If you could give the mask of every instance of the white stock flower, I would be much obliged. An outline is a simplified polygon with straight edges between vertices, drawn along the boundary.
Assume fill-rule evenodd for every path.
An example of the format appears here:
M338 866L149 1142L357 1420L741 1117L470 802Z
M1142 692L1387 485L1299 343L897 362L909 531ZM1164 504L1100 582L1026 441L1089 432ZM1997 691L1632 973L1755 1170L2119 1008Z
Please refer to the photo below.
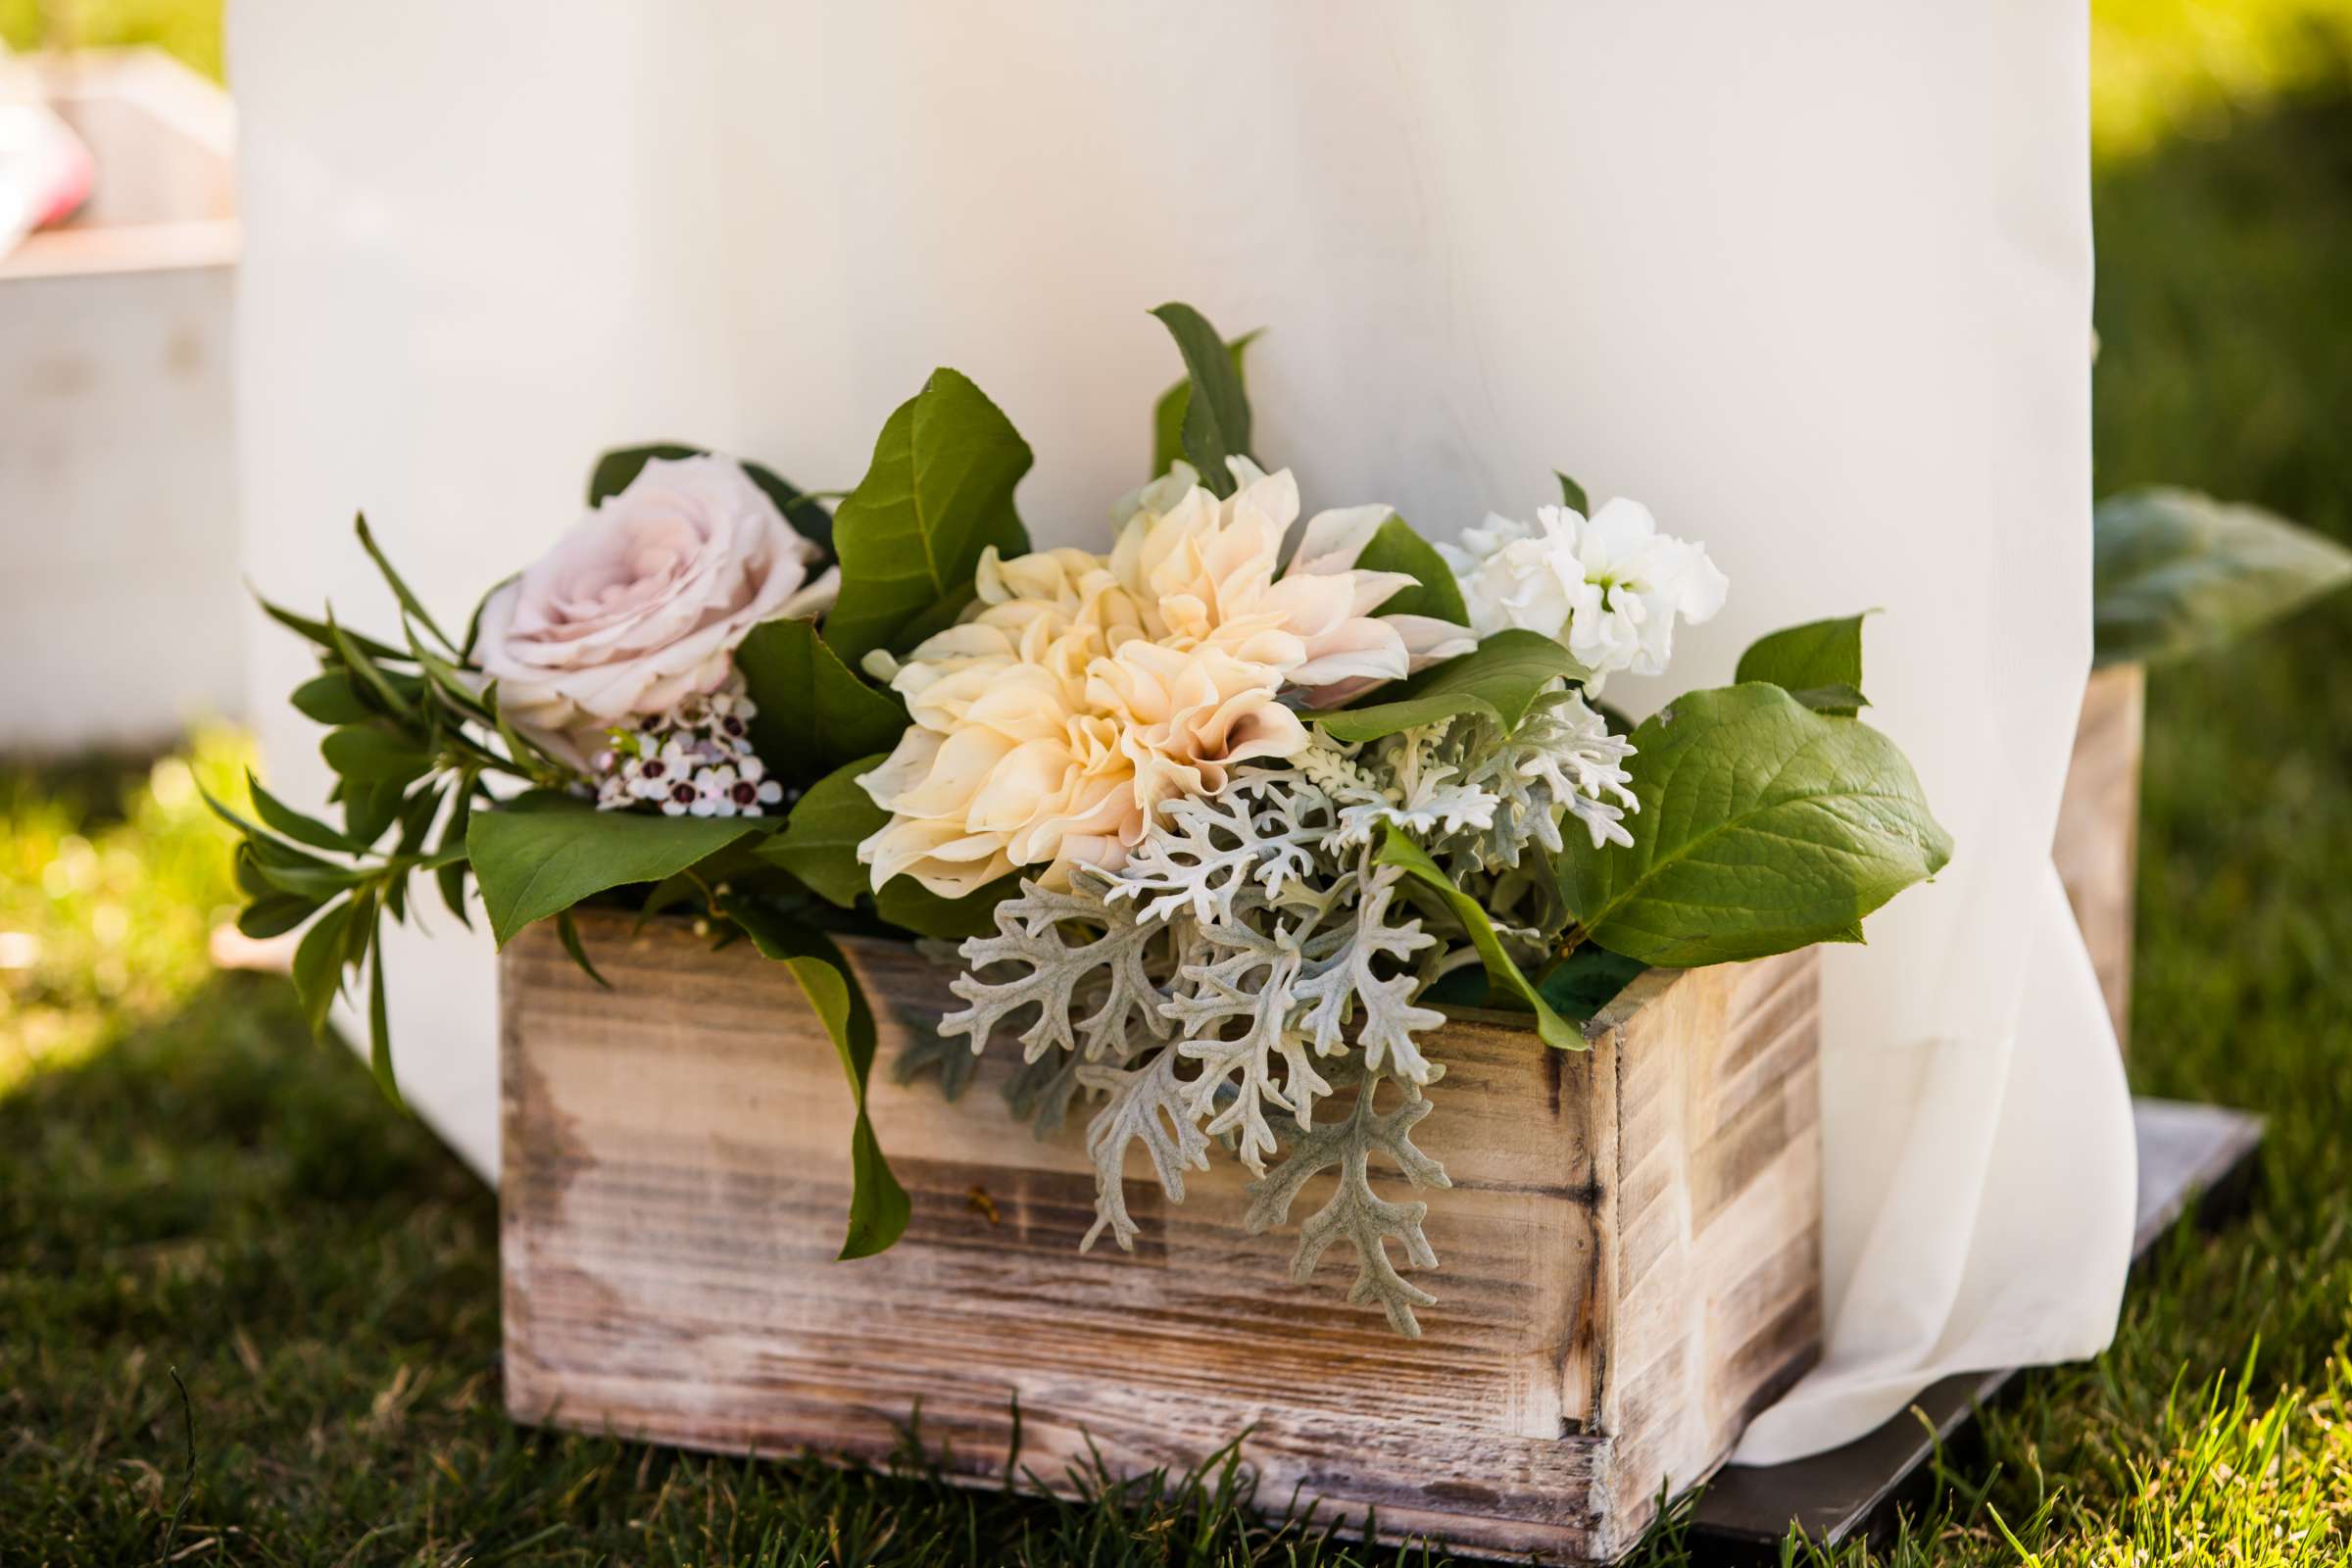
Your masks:
M589 512L544 556L484 601L475 655L485 674L497 682L501 711L526 735L574 766L583 766L601 732L670 711L690 696L715 691L730 678L734 648L760 621L816 614L832 603L838 584L834 570L808 580L822 551L792 529L770 500L731 459L651 460L629 485Z
M1647 508L1622 498L1604 504L1589 518L1564 506L1541 507L1535 527L1496 515L1464 532L1462 544L1437 547L1454 569L1476 633L1482 638L1511 626L1534 630L1561 641L1597 678L1622 670L1646 675L1662 673L1670 658L1675 621L1704 622L1722 608L1729 582L1698 544L1660 534Z

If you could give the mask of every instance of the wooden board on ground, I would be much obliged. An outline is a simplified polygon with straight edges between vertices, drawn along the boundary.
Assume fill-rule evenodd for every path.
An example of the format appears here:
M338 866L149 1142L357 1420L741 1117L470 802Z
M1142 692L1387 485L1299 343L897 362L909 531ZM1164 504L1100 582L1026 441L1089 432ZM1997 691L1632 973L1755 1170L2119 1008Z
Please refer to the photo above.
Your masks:
M1954 1375L1932 1386L1907 1409L1868 1435L1830 1452L1776 1466L1723 1469L1695 1504L1692 1527L1698 1542L1726 1559L1770 1558L1793 1521L1812 1541L1830 1546L1855 1534L1891 1526L1894 1507L1916 1499L1912 1484L1924 1481L1936 1445L1950 1445L1974 1419L1975 1411L2000 1395L2017 1375L2015 1368ZM2142 1255L2200 1196L2223 1206L2242 1196L2263 1132L2261 1117L2219 1107L2145 1098L2133 1102L2140 1176L2133 1253Z
M1501 1014L1456 1016L1428 1045L1448 1071L1413 1140L1447 1168L1450 1191L1414 1193L1383 1180L1384 1197L1434 1199L1428 1230L1444 1268L1409 1276L1439 1296L1410 1343L1348 1298L1354 1260L1338 1247L1305 1286L1288 1282L1297 1223L1325 1200L1319 1176L1274 1234L1247 1233L1245 1172L1223 1152L1169 1204L1138 1155L1124 1189L1142 1230L1135 1254L1077 1246L1094 1219L1094 1180L1079 1122L1038 1142L998 1094L1018 1056L1000 1044L954 1105L927 1080L900 1086L886 1067L955 1004L941 973L899 943L846 944L879 1013L883 1040L870 1102L880 1140L915 1205L906 1239L881 1257L835 1263L849 1194L850 1099L836 1058L786 970L739 947L714 954L682 923L596 915L579 924L610 992L581 976L544 923L510 945L502 972L506 1169L501 1192L507 1398L516 1418L711 1450L890 1455L919 1397L922 1439L965 1478L995 1485L1006 1462L1017 1396L1022 1465L1052 1479L1097 1450L1120 1473L1188 1467L1236 1439L1270 1497L1299 1490L1352 1522L1376 1507L1379 1533L1569 1560L1610 1558L1639 1539L1669 1477L1678 1490L1713 1471L1749 1417L1811 1363L1819 1337L1818 961L1811 954L1638 980L1591 1025L1588 1052L1550 1052Z

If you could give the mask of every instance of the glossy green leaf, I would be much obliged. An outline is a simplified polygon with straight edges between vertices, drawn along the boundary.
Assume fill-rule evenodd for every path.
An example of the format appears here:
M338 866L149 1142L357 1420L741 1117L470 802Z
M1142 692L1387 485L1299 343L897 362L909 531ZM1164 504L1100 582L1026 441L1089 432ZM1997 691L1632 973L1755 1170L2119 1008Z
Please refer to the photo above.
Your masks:
M2094 511L2094 655L2096 663L2167 661L2218 646L2285 614L2352 580L2352 552L2320 534L2251 506L2230 505L2186 490L2160 488L2123 493L2100 503Z
M1392 826L1385 829L1378 858L1381 864L1396 866L1437 894L1459 920L1483 961L1491 988L1533 1011L1538 1037L1554 1050L1584 1050L1588 1044L1581 1032L1560 1016L1537 987L1531 984L1504 949L1487 911L1473 898L1462 892L1419 845Z
M974 587L968 583L939 600L929 609L904 623L893 635L887 645L892 652L904 655L937 633L958 623L977 597Z
M345 834L318 820L291 808L268 792L249 769L247 775L248 791L257 814L266 825L289 839L318 849L341 854L355 854L364 849Z
M794 783L821 777L849 761L891 750L908 725L906 710L896 694L875 687L851 670L819 635L812 620L779 618L755 627L736 651L735 663L757 708L750 738L769 770Z
M317 918L298 945L291 968L291 977L301 1007L314 1036L323 1036L333 1000L339 989L345 966L344 950L355 903L348 900L330 906Z
M909 875L896 876L874 895L878 916L891 925L919 936L951 941L996 934L995 906L1018 892L1021 878L1015 871L958 899L949 899L931 892Z
M296 710L316 722L332 726L363 722L374 716L375 711L363 702L349 673L339 667L321 673L296 688L290 699Z
M1686 966L1761 957L1825 941L1860 941L1860 921L1896 894L1944 866L1952 842L1933 817L1909 763L1890 740L1864 724L1815 713L1776 685L1758 682L1687 694L1638 728L1629 768L1641 809L1624 820L1635 843L1594 851L1573 834L1562 857L1562 892L1585 937L1619 955L1656 965Z
M1544 970L1538 980L1538 989L1558 1012L1580 1025L1590 1020L1650 966L1587 942Z
M318 900L299 895L273 892L253 901L239 911L236 920L237 929L248 938L265 940L281 935L302 925L319 906Z
M887 646L906 623L969 584L982 551L992 545L1007 556L1025 553L1028 539L1011 500L1014 487L1033 463L1031 451L999 409L968 379L951 369L936 370L919 393L893 413L878 439L868 472L835 514L834 540L842 573L839 597L825 618L824 638L853 669L869 649Z
M336 653L361 685L372 692L393 716L405 718L411 715L420 684L413 676L398 682L375 662L381 658L406 659L406 654L378 654L369 652L374 645L345 630L334 621L330 606L326 628Z
M1793 689L1788 693L1806 708L1835 716L1856 717L1862 708L1870 706L1867 699L1858 688L1850 685L1829 685Z
M251 820L227 808L200 786L200 795L214 814L243 835L235 868L240 889L256 902L277 894L291 894L320 903L359 883L363 873L329 862L275 837Z
M523 927L615 887L660 882L748 836L774 830L774 818L665 816L595 809L584 803L536 791L497 809L472 812L465 844L497 945L502 948Z
M1379 607L1379 613L1426 615L1467 626L1470 620L1456 579L1444 558L1400 516L1393 515L1382 524L1355 563L1356 569L1402 572L1415 577L1417 586L1399 591Z
M560 941L565 952L579 969L600 988L609 990L612 987L598 970L588 956L571 910L567 908L557 913L555 919Z
M1251 416L1236 356L1206 319L1191 306L1172 302L1152 311L1173 336L1188 371L1189 388L1180 428L1180 443L1187 459L1200 473L1201 483L1219 497L1231 496L1238 485L1227 460L1250 455Z
M380 1089L395 1105L405 1105L396 1081L389 1039L387 997L381 924L379 920L374 927L370 944L368 1019L370 1068Z
M465 858L466 838L473 806L477 773L469 769L462 771L451 789L452 806L436 848L436 856L444 861L433 872L443 904L462 926L470 927L470 917L466 906L466 883L469 867Z
M394 855L401 857L422 857L427 836L439 812L445 786L440 780L428 780L405 799L399 816L400 832L395 842Z
M421 670L428 690L438 698L459 722L492 722L492 715L476 685L459 668L427 649L416 635L415 624L404 615L403 628L414 660Z
M852 1137L853 1198L840 1259L869 1256L887 1250L906 1231L912 1205L881 1152L867 1112L866 1091L878 1038L868 1001L838 947L820 931L744 901L728 900L722 911L744 930L763 956L787 964L834 1043L857 1107Z
M1158 400L1153 410L1153 453L1152 473L1155 477L1167 473L1184 455L1183 428L1190 402L1191 380L1188 376L1169 387ZM1246 388L1246 354L1249 347L1261 333L1262 329L1253 329L1226 344L1235 378Z
M757 858L783 868L832 904L847 908L870 889L868 868L857 859L857 846L888 823L891 814L877 806L857 780L885 759L879 751L840 766L813 785L795 803L782 830L760 846Z
M1738 682L1765 681L1781 686L1816 710L1852 718L1868 702L1862 695L1862 631L1865 613L1819 620L1779 630L1755 641L1741 656L1735 674Z
M320 742L320 751L330 767L342 777L367 783L406 783L422 775L432 767L433 758L409 732L374 722L332 729Z
M347 837L364 845L373 845L397 816L405 796L407 781L398 778L375 782L348 779L343 781L343 803Z
M1301 716L1320 725L1335 739L1348 743L1370 740L1469 712L1491 717L1505 729L1515 728L1537 696L1553 679L1581 680L1589 673L1558 642L1532 631L1512 627L1486 639L1472 652L1427 670L1392 689L1390 700L1363 707L1307 713Z
M335 628L327 621L315 620L268 601L256 593L255 600L268 615L328 653L341 656ZM371 658L400 660L406 657L401 651L355 633L343 632L343 636Z

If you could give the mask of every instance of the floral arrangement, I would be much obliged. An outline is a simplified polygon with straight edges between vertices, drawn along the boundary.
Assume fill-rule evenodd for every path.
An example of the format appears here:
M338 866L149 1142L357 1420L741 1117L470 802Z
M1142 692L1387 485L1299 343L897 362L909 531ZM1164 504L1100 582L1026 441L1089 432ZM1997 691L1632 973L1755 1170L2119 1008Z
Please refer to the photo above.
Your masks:
M1137 1148L1171 1201L1217 1152L1250 1169L1252 1230L1289 1224L1317 1174L1335 1178L1298 1227L1300 1280L1341 1240L1355 1253L1353 1293L1406 1335L1431 1298L1398 1270L1436 1266L1423 1202L1385 1200L1370 1180L1377 1162L1423 1189L1448 1183L1411 1137L1446 1068L1438 1032L1450 1006L1510 1009L1538 1049L1582 1049L1581 1023L1644 968L1740 960L1861 936L1861 919L1950 855L1899 750L1861 721L1861 616L1796 626L1750 647L1731 687L1690 693L1637 726L1600 703L1609 675L1666 669L1677 626L1714 615L1729 587L1700 545L1665 534L1634 501L1593 506L1564 477L1560 502L1433 544L1384 504L1304 512L1295 476L1255 460L1241 356L1194 310L1161 307L1188 372L1157 406L1154 478L1113 507L1107 551L1032 549L1012 498L1032 455L1001 412L964 376L942 368L884 424L866 476L832 509L760 466L671 445L611 453L595 466L585 517L448 637L358 525L401 611L398 641L265 607L318 649L321 669L292 700L323 725L341 825L293 810L256 784L238 859L251 935L306 929L292 970L315 1026L364 974L376 1070L392 1090L380 922L408 915L414 876L429 873L452 918L468 921L468 878L497 941L547 918L591 975L570 912L590 899L679 916L788 965L837 1044L857 1100L847 1257L888 1248L909 1212L862 1108L877 1036L840 934L915 938L953 970L956 1008L895 1068L961 1094L983 1050L1020 1053L1006 1094L1040 1137L1058 1135L1077 1108L1099 1178L1094 1241L1134 1242L1123 1183Z

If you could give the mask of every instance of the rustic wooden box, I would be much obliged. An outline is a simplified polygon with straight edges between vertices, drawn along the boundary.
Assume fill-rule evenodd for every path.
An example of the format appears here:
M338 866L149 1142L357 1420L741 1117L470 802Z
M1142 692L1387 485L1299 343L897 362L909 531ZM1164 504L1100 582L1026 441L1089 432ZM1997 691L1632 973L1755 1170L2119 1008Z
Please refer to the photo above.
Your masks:
M2144 665L2118 664L2094 670L2087 683L2060 808L2052 854L2095 968L2120 1046L2127 1046L2133 940L2145 677Z
M1455 1183L1434 1203L1428 1232L1443 1263L1418 1343L1394 1338L1378 1310L1345 1303L1352 1263L1336 1255L1307 1287L1286 1281L1295 1238L1241 1230L1246 1173L1222 1156L1168 1205L1137 1156L1126 1196L1144 1230L1135 1254L1076 1249L1094 1214L1080 1116L1054 1141L1035 1142L996 1093L1016 1054L992 1049L972 1089L951 1105L927 1080L900 1087L883 1067L953 1004L940 971L900 944L847 944L882 1017L872 1116L915 1209L904 1241L872 1260L834 1262L848 1199L849 1098L836 1057L785 972L742 945L714 954L680 924L597 915L579 925L611 992L579 975L545 923L513 942L503 959L505 1364L508 1403L515 1418L708 1449L888 1455L919 1399L922 1438L974 1479L1002 1476L1018 1396L1023 1465L1054 1480L1093 1443L1122 1472L1190 1464L1240 1435L1270 1497L1299 1489L1389 1537L1433 1535L1472 1548L1605 1561L1631 1545L1653 1517L1662 1483L1680 1490L1718 1466L1745 1421L1813 1360L1819 1340L1818 966L1813 955L1640 979L1591 1026L1591 1052L1558 1054L1488 1014L1450 1021L1431 1052L1448 1067L1436 1110L1414 1133Z

